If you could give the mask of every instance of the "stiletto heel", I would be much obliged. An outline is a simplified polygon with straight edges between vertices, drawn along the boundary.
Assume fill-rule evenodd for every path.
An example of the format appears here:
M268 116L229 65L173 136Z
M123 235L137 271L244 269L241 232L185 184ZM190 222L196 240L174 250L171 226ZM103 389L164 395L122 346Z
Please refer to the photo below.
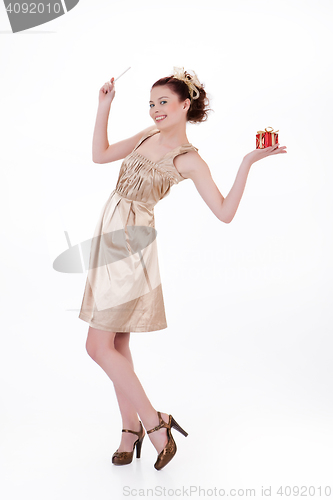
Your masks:
M185 430L181 428L179 424L177 423L173 417L171 419L171 427L174 427L177 431L181 433L186 437L188 436L188 434Z
M129 432L137 435L138 439L134 442L133 446L133 450L130 452L118 452L118 450L113 454L112 459L112 463L116 465L125 465L131 463L133 458L134 449L136 446L136 458L140 458L141 454L141 449L143 440L145 435L145 431L140 420L140 427L141 427L140 431L135 431L127 429L122 429L122 432Z
M141 456L141 451L143 439L144 436L136 442L136 458L140 458Z
M177 448L176 444L171 433L171 427L173 427L185 436L185 438L189 434L183 429L180 426L170 414L169 417L169 422L167 423L163 420L159 411L157 413L159 420L159 425L147 431L147 434L158 430L164 427L168 430L167 431L168 441L164 449L160 452L154 465L155 469L160 470L166 465L167 465L174 456L176 454Z

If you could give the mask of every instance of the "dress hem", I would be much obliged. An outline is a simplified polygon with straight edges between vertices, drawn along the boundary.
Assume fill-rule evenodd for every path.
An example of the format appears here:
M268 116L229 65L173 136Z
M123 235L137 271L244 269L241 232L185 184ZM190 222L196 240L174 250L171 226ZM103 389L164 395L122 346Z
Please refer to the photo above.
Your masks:
M168 328L167 327L167 323L161 325L161 324L154 326L130 326L125 329L122 327L112 327L112 329L108 326L99 324L90 319L82 314L79 314L78 318L88 323L92 327L97 329L101 329L112 332L125 332L123 333L129 332L138 333L156 331Z

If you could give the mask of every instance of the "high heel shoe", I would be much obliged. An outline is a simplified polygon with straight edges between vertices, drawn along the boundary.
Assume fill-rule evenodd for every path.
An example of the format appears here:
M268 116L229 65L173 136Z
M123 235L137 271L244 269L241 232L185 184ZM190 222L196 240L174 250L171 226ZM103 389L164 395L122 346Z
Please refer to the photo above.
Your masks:
M180 426L170 414L168 424L163 420L159 411L157 412L159 419L159 425L147 431L147 434L158 430L163 427L167 428L168 441L164 449L160 452L154 465L155 469L160 470L166 465L167 465L174 456L176 454L177 448L176 444L171 433L171 427L173 427L187 438L188 434L184 429L183 430Z
M140 427L141 427L140 431L135 431L127 429L122 429L122 432L127 432L135 434L139 437L134 443L133 446L133 450L130 452L125 451L121 452L115 451L112 457L112 463L116 465L124 465L132 463L134 449L136 445L136 458L140 458L141 454L141 450L143 439L145 435L145 431L140 420Z

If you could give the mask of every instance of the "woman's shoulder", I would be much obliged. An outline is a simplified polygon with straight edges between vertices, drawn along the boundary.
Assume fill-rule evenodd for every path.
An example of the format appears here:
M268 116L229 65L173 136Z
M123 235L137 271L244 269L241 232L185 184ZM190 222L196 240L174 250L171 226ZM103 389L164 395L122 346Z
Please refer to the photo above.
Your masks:
M155 125L153 125L143 130L139 133L137 135L137 141L135 145L133 150L137 149L141 144L144 140L151 136L155 134L158 130Z
M147 128L143 131L143 137L145 138L155 134L160 131L159 130L155 125L153 125Z
M180 164L184 165L184 166L188 164L198 164L204 161L198 152L198 148L197 148L191 144L186 144L188 145L181 146L180 149L180 153L187 153L185 154L181 154L178 156L176 156L175 161L176 161Z
M189 177L190 172L194 170L202 169L206 164L198 152L197 148L190 144L189 144L182 152L187 154L180 154L174 158L174 164L181 175L186 178Z

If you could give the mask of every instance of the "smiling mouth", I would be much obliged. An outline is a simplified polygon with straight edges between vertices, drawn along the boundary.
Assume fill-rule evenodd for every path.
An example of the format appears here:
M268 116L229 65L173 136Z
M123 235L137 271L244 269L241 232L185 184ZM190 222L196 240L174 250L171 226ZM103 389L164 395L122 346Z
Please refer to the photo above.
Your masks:
M159 122L160 121L164 120L166 117L166 115L162 115L164 116L159 116L154 119Z

